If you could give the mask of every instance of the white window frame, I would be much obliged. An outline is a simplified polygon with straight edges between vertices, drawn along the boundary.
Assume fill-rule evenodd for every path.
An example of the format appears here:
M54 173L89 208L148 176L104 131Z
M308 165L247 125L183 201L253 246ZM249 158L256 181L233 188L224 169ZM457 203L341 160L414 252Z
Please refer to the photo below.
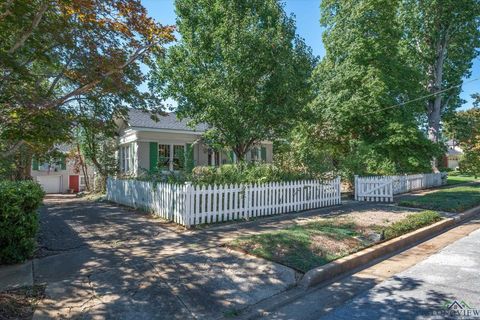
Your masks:
M171 143L159 142L157 143L158 147L157 146L158 154L158 159L160 160L161 155L160 154L160 146L168 146L168 152L169 150L168 159L168 168L166 167L163 168L163 171L179 171L185 168L179 168L178 170L174 170L174 161L176 158L174 152L175 154L175 146L181 147L182 148L184 153L186 152L186 144L178 143ZM185 162L184 165L185 167Z
M207 151L207 165L210 166L220 166L221 158L221 153L216 151L211 148L210 147ZM218 157L218 161L216 161L217 159Z
M134 147L132 143L131 143L120 146L119 154L120 162L120 171L124 173L129 173L133 172L134 163L133 162L134 159L133 150Z
M250 155L251 159L250 159L252 163L256 162L260 162L261 160L261 146L255 146L250 149ZM253 154L253 158L252 156Z
M185 168L185 160L184 158L183 161L183 166L182 168L178 168L178 170L174 170L174 162L176 158L177 160L175 153L175 147L181 147L183 150L183 156L185 159L186 146L185 144L173 144L169 147L171 148L170 157L170 170L175 171L179 171ZM179 158L178 157L179 163L181 163L181 159Z

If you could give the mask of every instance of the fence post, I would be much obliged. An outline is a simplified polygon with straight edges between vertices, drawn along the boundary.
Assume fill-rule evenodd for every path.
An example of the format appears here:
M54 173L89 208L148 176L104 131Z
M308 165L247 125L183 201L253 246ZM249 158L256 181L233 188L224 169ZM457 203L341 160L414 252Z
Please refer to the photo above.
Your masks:
M354 178L354 198L357 202L358 200L358 175L355 175Z
M191 182L186 182L184 188L184 197L185 201L184 205L182 209L183 213L182 213L184 221L185 227L189 229L192 223L192 218L191 220L192 215L191 210L192 212L192 200L191 202L192 196L192 186Z

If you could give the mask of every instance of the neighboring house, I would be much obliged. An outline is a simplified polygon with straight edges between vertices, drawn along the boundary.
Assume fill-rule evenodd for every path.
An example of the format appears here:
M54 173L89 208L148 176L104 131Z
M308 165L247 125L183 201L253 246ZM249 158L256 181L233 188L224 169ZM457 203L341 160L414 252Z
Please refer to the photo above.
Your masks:
M31 177L41 185L43 190L47 193L63 193L84 191L86 187L86 179L81 169L76 167L74 161L66 158L67 154L71 147L64 145L66 146L57 146L57 149L66 156L48 163L43 163L33 159L32 164ZM89 177L93 186L94 172L92 167L87 167L87 174Z
M136 176L155 167L167 171L175 171L183 169L187 161L193 161L192 166L216 166L237 161L233 151L227 152L216 152L203 141L203 134L207 129L207 125L203 124L198 125L194 128L187 126L188 119L179 120L174 113L168 113L163 116L159 116L159 121L153 120L150 114L139 110L131 109L128 114L128 119L116 119L119 136L118 140L119 148L118 155L120 172ZM250 149L245 160L271 163L273 158L273 147L272 142L264 141ZM187 153L191 157L184 157Z
M445 167L452 169L458 169L460 160L463 155L463 151L459 146L457 141L453 140L448 140L447 143L447 152L445 155L444 159L444 163Z

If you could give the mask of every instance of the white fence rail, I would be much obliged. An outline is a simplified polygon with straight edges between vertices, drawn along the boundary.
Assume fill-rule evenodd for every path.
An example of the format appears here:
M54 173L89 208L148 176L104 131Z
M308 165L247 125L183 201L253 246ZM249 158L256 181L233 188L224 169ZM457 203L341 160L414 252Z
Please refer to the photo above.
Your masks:
M430 173L426 174L403 175L387 176L377 176L361 177L355 176L355 199L359 201L392 202L393 202L393 196L398 194L440 186L446 183L445 174L443 173Z
M320 181L316 180L259 184L213 185L199 186L159 183L155 186L150 182L127 180L109 179L107 183L107 199L111 201L132 207L145 209L154 213L165 219L187 226L271 215L336 205L341 203L340 178L327 181Z

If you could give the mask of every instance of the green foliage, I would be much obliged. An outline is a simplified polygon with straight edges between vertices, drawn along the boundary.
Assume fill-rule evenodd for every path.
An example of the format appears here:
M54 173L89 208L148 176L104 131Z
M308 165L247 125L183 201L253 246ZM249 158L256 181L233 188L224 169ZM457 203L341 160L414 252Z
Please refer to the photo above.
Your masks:
M38 228L38 219L37 210L42 201L44 194L41 188L37 183L30 181L10 182L12 181L0 181L0 264L21 262L31 256L35 247L35 239Z
M385 239L389 239L394 238L418 229L427 226L436 222L440 221L442 218L438 212L432 211L422 211L424 212L409 215L405 218L399 221L392 224L384 229L384 233Z
M315 267L323 265L329 262L354 252L367 245L358 240L359 233L356 225L352 223L332 220L327 220L298 225L272 232L268 232L247 236L241 237L228 244L230 246L260 257L275 261L282 264L292 267L300 271L305 272ZM329 243L334 242L346 244L344 249L340 250L322 242L323 239L327 239Z
M461 174L454 174L454 172L449 172L451 173L448 173L447 181L447 185L451 185L460 184L466 183L479 181L479 177L470 176Z
M399 204L405 206L450 212L462 212L476 206L480 205L480 186L479 184L471 186L459 186L440 190L422 195L410 196L406 196L401 200Z
M314 61L309 48L295 33L294 19L286 15L282 4L277 0L176 0L176 9L178 30L182 39L175 45L169 48L165 59L158 62L158 67L155 73L156 79L151 85L164 93L165 98L170 97L178 101L178 115L191 118L192 124L202 122L209 124L211 128L206 134L206 138L213 144L233 150L239 159L243 161L245 155L252 145L263 140L273 140L289 131L310 100L310 91L309 80Z
M223 184L246 183L259 183L276 182L297 180L306 179L313 179L312 175L307 174L300 172L284 170L274 165L268 164L250 164L246 165L223 165L219 167L196 167L192 172L191 179L194 184Z
M194 184L218 184L222 185L246 183L262 183L287 181L322 178L324 176L315 175L308 173L301 172L291 169L284 169L271 164L226 164L219 167L207 166L199 166L194 168L191 173L181 172L170 172L166 173L159 169L150 170L143 173L139 179L153 181L178 183L191 182Z
M30 162L33 155L39 155L61 142L67 142L72 138L71 129L77 126L80 117L90 117L94 125L103 118L97 112L99 108L110 117L124 115L128 106L139 108L153 108L160 104L155 94L143 91L139 87L147 78L140 68L140 63L150 66L162 50L163 44L173 40L173 27L161 25L150 18L139 0L71 1L16 0L0 2L0 71L2 78L0 89L0 161L6 162L9 178L26 179L30 176Z
M471 109L457 112L446 125L447 133L450 137L458 142L464 153L459 165L461 172L476 176L480 176L480 108L476 107ZM477 95L477 105L480 99Z
M310 167L308 162L322 163L322 157L330 162L335 171L340 171L343 176L350 178L355 174L391 174L399 172L424 172L429 165L431 157L437 154L440 148L429 143L424 132L420 131L423 105L414 103L392 108L392 106L416 97L423 92L417 81L421 78L421 72L407 62L403 55L402 38L402 27L397 17L398 1L373 1L323 0L321 4L322 13L321 22L325 29L323 38L327 54L314 71L313 79L316 97L311 106L310 115L304 126L293 140L296 147L300 147L300 152L306 151L314 160L304 159L303 163ZM322 148L327 154L327 158L321 153Z
M88 163L93 165L97 174L99 175L95 189L99 191L104 191L106 187L106 181L108 177L118 173L118 161L115 155L117 150L117 146L114 132L114 128L111 123L87 118L82 118L81 124L82 126L77 132L77 139L82 153Z
M414 66L420 74L421 78L418 84L423 86L426 93L435 93L459 84L470 75L473 60L478 56L480 44L480 4L479 0L440 0L432 1L400 0L399 18L402 28L402 47L406 62ZM461 86L452 90L448 90L422 101L425 106L425 113L429 129L434 130L433 134L440 136L440 120L447 120L462 103L460 98Z

